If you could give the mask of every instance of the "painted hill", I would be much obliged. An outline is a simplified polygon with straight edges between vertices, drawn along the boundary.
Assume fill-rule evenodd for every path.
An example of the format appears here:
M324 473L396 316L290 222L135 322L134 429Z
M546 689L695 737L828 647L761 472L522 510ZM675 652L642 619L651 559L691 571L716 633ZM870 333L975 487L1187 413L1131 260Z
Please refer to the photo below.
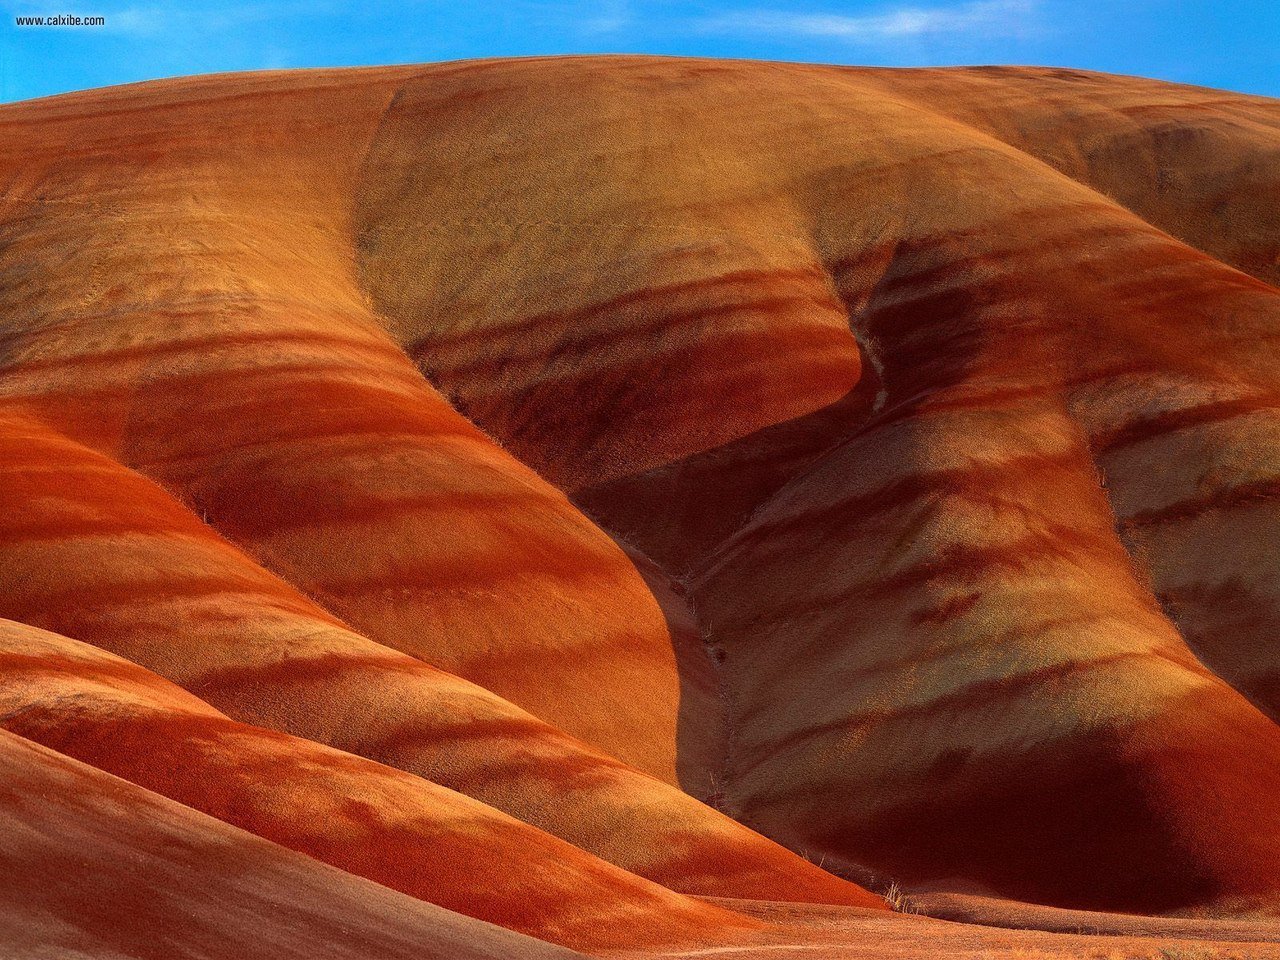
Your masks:
M5 760L46 793L86 786L46 816L83 819L97 884L111 885L123 849L171 896L106 929L89 895L36 902L9 888L6 917L37 909L85 934L70 949L141 957L147 927L181 915L180 949L258 927L193 905L204 883L298 890L271 943L303 924L315 941L389 958L442 915L434 942L533 958L547 941L586 951L773 950L798 941L837 952L954 936L882 909L890 882L967 918L990 917L989 896L1058 909L1177 915L1262 942L1280 910L1280 571L1277 567L1280 331L1280 103L1129 78L1030 68L906 71L642 58L568 58L197 78L88 92L0 108L0 712ZM1077 951L1042 934L983 947ZM188 837L178 869L165 831ZM235 863L199 852L222 843Z
M0 820L6 841L0 851L0 929L7 957L143 958L151 960L198 957L238 960L251 956L307 960L320 956L342 960L569 960L581 955L454 914L323 865L0 730Z

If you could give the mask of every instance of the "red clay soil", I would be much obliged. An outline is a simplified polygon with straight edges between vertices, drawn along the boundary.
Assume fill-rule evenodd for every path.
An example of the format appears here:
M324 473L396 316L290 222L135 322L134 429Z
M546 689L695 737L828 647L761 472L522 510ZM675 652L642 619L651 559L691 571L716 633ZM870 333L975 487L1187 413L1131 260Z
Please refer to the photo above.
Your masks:
M748 930L759 924L645 881L481 803L417 777L310 741L231 721L196 698L138 666L84 644L18 624L0 620L0 721L8 730L250 832L411 896L542 939L588 949L686 941L709 929Z
M310 960L569 960L582 955L440 909L292 852L6 732L0 730L0 818L5 842L0 847L0 935L8 958L136 958L140 960L242 960L248 957Z
M245 851L246 890L313 857L306 889L341 878L325 896L306 892L272 938L339 900L357 932L389 909L405 917L368 956L394 956L432 905L520 932L586 950L696 955L1159 955L1161 936L1227 957L1241 928L1257 946L1280 914L1280 511L1280 222L1280 104L1262 98L1072 71L1006 68L904 71L629 57L546 59L194 78L93 91L0 108L0 618L0 725L77 760L26 747L21 762L61 785L82 777L132 798L84 814L114 850L140 845L140 877L178 869L123 806L170 811L154 826ZM173 957L234 918L195 908L196 887L222 864L190 856L174 894L137 915L126 957L165 910L186 914ZM1072 910L1174 916L1097 939L1000 931L994 915L1061 931ZM996 902L956 924L890 915L877 895L893 881L925 903ZM47 909L88 938L104 936L70 899ZM93 846L94 884L109 885L119 864Z

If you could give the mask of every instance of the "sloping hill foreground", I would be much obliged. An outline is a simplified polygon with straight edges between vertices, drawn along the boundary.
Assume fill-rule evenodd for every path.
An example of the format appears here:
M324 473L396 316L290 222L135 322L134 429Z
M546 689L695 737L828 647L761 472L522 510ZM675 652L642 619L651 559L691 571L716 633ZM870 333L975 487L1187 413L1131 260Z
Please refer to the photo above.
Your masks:
M3 950L20 957L347 956L572 956L564 950L644 956L1124 955L1278 956L1280 905L1280 291L1280 103L1150 81L1041 69L902 71L642 58L569 58L198 78L103 90L0 107L0 727ZM879 895L893 884L953 923L890 913Z

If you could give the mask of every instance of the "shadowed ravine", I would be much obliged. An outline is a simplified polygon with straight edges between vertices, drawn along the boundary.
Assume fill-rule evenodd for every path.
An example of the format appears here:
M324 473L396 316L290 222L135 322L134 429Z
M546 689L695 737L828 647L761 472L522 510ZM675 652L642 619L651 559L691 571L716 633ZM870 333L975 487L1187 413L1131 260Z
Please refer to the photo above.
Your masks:
M5 873L0 950L16 957L283 957L830 956L1280 956L1280 575L1274 546L1280 533L1280 224L1280 104L1261 98L1075 71L1023 68L892 70L607 56L232 75L119 87L0 107L0 752ZM100 901L123 883L131 893L112 913Z

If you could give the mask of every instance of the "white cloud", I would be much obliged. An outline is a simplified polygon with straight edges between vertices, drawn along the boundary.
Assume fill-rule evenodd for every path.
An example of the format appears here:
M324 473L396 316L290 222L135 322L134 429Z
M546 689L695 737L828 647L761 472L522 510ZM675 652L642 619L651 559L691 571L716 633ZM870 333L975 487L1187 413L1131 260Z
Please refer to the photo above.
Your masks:
M1030 31L1037 0L972 0L951 6L929 7L902 6L864 15L849 15L768 10L746 10L726 13L699 21L698 26L702 31L726 34L761 34L841 40L852 43L874 43L933 35L977 34L1007 36L1020 36Z
M579 25L580 29L589 34L602 34L615 33L630 25L634 18L628 0L605 0L605 2L597 4L595 12L581 20Z

